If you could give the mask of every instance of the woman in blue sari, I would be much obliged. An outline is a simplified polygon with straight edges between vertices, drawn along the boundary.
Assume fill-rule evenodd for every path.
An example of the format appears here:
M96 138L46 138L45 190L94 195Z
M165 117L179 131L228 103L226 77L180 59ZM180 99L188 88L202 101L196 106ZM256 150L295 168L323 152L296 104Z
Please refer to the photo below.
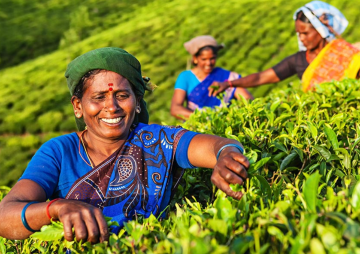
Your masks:
M132 220L137 214L147 217L153 214L158 217L169 203L172 193L177 186L184 169L196 167L215 168L211 177L212 182L230 196L240 200L242 194L231 190L228 184L242 184L247 177L248 160L243 154L243 147L237 141L210 135L198 134L179 127L165 126L154 124L148 125L149 116L143 98L145 90L150 90L149 80L142 77L140 64L134 56L119 48L100 48L81 55L70 63L65 74L72 97L71 101L79 131L54 138L42 145L31 160L21 178L0 203L0 236L10 239L23 239L53 220L60 220L64 226L64 238L69 241L76 239L94 243L108 240L110 232L117 233L126 221ZM109 229L103 215L111 217L121 226Z
M223 69L219 67L215 67L218 50L224 47L223 45L219 45L213 37L208 35L195 37L183 45L192 56L192 61L194 68L181 72L176 82L174 94L172 99L171 110L172 115L180 119L186 119L196 109L200 109L204 107L210 107L221 106L221 102L220 99L208 95L208 87L215 81L226 81L231 87L232 81L241 77L239 74ZM236 88L230 87L225 91L223 99L226 104L229 104L230 100L234 98L238 99L242 96L246 99L253 99L252 95L244 88Z

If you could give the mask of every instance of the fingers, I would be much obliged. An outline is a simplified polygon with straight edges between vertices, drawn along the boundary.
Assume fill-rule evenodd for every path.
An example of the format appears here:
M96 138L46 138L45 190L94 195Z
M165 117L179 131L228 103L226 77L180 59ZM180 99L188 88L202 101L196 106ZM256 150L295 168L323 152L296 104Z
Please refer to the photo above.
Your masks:
M64 203L59 211L59 220L63 223L64 227L64 236L67 241L74 241L74 234L77 241L88 241L93 244L99 242L108 241L109 237L109 233L106 221L100 209L88 204L82 202L76 201L71 201Z
M243 165L239 163L234 160L229 160L226 165L226 169L228 170L220 170L220 175L229 183L235 184L237 183L242 184L244 180L248 178L248 174L246 169Z
M248 159L243 155L237 152L232 151L227 153L220 157L215 167L212 175L211 180L217 187L223 191L228 195L236 199L240 199L242 196L242 192L235 192L231 190L229 184L238 184L242 185L248 177L247 169L250 165Z
M213 82L211 86L208 88L209 94L208 93L209 97L214 96L215 96L215 93L218 88L219 90L219 87L218 82Z
M250 163L247 157L241 154L237 153L233 155L233 159L244 166L247 170L250 166Z
M63 223L64 229L64 238L68 241L73 241L74 239L72 229L73 226L70 220L61 220L61 219L59 220Z
M235 199L240 200L243 195L241 192L235 192L232 190L231 189L228 182L227 182L222 178L217 177L213 174L211 178L211 180L215 186L216 186L220 189L227 195L232 197Z
M103 216L103 215L99 208L98 211L100 212L96 214L96 219L100 233L100 242L108 241L109 239L109 232L108 227L106 221Z

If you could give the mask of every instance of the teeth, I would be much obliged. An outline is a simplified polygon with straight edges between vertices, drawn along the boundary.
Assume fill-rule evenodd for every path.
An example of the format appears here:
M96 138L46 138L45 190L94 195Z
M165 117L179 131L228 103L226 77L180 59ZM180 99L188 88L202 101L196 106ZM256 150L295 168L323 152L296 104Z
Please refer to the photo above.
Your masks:
M118 118L109 119L103 118L101 120L107 123L113 123L111 124L116 123L117 123L121 121L122 117L120 117Z

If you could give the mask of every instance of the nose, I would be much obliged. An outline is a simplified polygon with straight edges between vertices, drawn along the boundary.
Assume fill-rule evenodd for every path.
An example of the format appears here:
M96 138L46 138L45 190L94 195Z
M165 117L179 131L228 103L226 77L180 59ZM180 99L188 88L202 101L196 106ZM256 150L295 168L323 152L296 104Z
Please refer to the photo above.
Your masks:
M117 100L116 100L115 96L110 95L109 97L108 95L104 103L105 105L104 104L104 109L110 112L117 112L120 108L120 107Z
M301 42L304 42L306 38L307 37L303 34L299 34L299 38Z

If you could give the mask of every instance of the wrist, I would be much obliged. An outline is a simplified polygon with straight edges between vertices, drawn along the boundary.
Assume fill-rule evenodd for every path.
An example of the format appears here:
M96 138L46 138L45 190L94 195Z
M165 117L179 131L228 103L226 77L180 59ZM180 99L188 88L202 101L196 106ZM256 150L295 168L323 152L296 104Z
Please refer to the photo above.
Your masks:
M47 206L46 208L46 212L47 216L50 220L58 220L58 212L57 214L58 209L57 207L59 199L60 200L62 200L62 198L57 198L55 199L50 201Z
M232 88L233 87L235 86L233 85L232 81L228 80L224 80L226 81L224 82L227 86L228 87Z
M227 144L223 146L218 150L216 158L216 160L218 160L221 154L224 150L228 150L226 151L232 150L236 152L240 152L242 155L244 152L244 148L239 145L235 144Z

